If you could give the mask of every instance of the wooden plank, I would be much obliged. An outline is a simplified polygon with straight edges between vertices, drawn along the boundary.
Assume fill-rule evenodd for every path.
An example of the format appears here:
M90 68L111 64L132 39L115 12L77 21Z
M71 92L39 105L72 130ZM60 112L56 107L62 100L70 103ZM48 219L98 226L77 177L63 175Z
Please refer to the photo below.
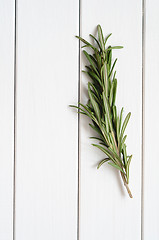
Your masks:
M0 25L1 38L0 51L1 55L0 60L0 110L1 114L0 121L0 195L1 193L0 202L0 239L11 240L13 231L13 194L13 167L14 145L14 22L14 1L8 0L1 0L0 14L1 18Z
M159 206L158 204L159 200L159 196L158 181L159 183L158 166L159 166L158 159L159 150L158 145L158 136L159 132L158 121L158 107L159 97L158 90L159 86L158 77L158 73L159 59L158 61L159 48L158 44L159 38L159 31L158 27L159 17L158 12L159 6L159 2L155 0L152 1L148 0L146 2L146 26L145 43L146 41L145 52L146 56L145 61L145 148L144 171L144 218L143 232L144 236L144 240L152 239L155 240L159 239L159 230L158 226L159 212Z
M124 116L131 110L132 116L127 128L127 141L128 153L133 154L133 157L130 169L130 185L133 195L133 199L130 199L124 187L119 174L115 169L108 165L103 166L100 170L96 169L97 163L105 157L98 149L91 146L92 141L88 137L95 135L88 125L89 121L86 117L81 116L81 139L80 143L81 147L81 196L80 240L87 240L89 239L94 240L100 239L121 240L139 240L141 236L141 139L142 119L141 115L142 111L142 1L116 1L88 0L82 2L82 14L81 37L88 39L88 34L97 32L96 28L97 24L101 24L106 37L109 33L114 33L108 42L113 45L124 45L124 50L114 50L113 57L117 57L118 61L116 66L118 83L117 103L119 110L124 105ZM81 88L81 101L85 104L87 99L86 90L88 78L82 73ZM82 53L82 68L86 63L85 59Z
M17 42L18 46L17 55L17 144L16 171L16 240L41 240L48 239L64 240L67 239L72 240L76 239L77 231L77 178L78 156L77 152L78 142L78 137L77 114L67 105L77 103L78 89L78 42L74 36L78 34L78 1L65 1L55 2L51 0L46 1L38 0L20 0L18 3L18 30Z

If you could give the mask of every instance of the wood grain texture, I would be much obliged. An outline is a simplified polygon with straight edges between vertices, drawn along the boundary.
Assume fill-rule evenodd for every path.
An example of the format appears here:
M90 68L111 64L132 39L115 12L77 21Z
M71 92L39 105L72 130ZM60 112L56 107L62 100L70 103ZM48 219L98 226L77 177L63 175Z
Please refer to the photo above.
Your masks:
M0 14L1 18L0 25L1 40L0 49L0 108L0 239L7 240L12 240L12 236L13 230L12 228L13 224L13 170L14 142L14 26L15 22L14 13L14 1L8 0L1 0Z
M159 151L157 138L159 133L158 116L158 111L159 93L158 95L159 84L158 77L159 61L158 57L159 53L159 48L158 44L159 40L159 27L158 29L159 17L158 12L159 6L159 2L155 0L152 1L148 0L146 2L146 31L145 40L146 44L145 49L145 108L145 148L144 171L144 211L143 226L144 240L150 240L148 239L159 240L159 230L158 226L159 212L159 191L158 184L159 180L158 169L159 165L158 158Z
M81 177L80 232L80 240L96 240L98 239L103 240L107 239L112 240L128 240L141 239L141 131L142 123L141 119L142 107L142 63L141 59L142 53L142 2L137 0L129 2L124 0L118 1L87 0L82 2L81 10L82 12L81 36L87 40L89 33L96 34L96 25L101 23L105 36L112 32L113 34L109 41L112 45L124 45L124 50L114 50L113 56L118 58L116 66L118 83L117 102L118 110L124 105L124 117L130 110L132 115L127 128L127 139L128 153L134 155L130 167L130 187L134 197L130 199L124 187L118 172L107 164L102 166L100 170L96 169L97 163L105 157L98 149L91 146L92 141L88 137L95 135L88 125L89 121L86 117L81 116L80 142L81 156ZM81 102L86 103L87 99L87 93L86 91L88 78L82 73L81 82ZM86 65L86 61L82 53L82 68Z
M16 171L16 240L43 240L45 239L50 240L54 239L59 240L75 240L77 233L77 174L78 156L77 151L78 135L77 114L67 105L77 103L78 91L78 42L74 36L78 34L78 1L59 1L55 2L50 0L46 1L42 0L19 0L17 9L18 13L17 20L18 21L17 28L18 33L17 38L17 142Z

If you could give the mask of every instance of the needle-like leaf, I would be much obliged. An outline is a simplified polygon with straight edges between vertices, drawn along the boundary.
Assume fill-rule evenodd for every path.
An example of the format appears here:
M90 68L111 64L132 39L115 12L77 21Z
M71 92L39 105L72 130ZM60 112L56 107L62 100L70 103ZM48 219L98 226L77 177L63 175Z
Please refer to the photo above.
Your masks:
M119 124L119 133L121 129L122 120L123 112L124 108L121 109Z
M75 37L77 38L82 41L82 42L88 46L90 46L94 51L95 49L95 47L93 46L88 42L84 39L78 36Z
M98 46L101 50L101 47L99 41L91 34L88 35L93 38L98 45Z
M127 181L129 184L129 168L132 157L132 155L131 155L128 160L126 168L127 177Z
M100 118L100 110L97 102L96 102L91 90L90 87L90 85L92 84L88 83L88 92L90 100L91 103L94 110L96 116L99 122L101 121Z
M129 112L126 117L123 123L121 131L121 137L120 135L121 140L122 140L125 130L131 115L131 113Z
M110 73L109 74L109 78L110 78L113 72L115 65L117 61L117 60L116 58L111 69Z
M108 39L112 34L111 32L106 38L105 40L105 44L106 44Z
M88 53L84 50L85 51L83 51L86 57L94 70L97 74L98 76L99 74L94 64L94 63Z
M111 162L108 162L108 164L116 168L125 174L122 168L119 166Z
M98 165L97 168L98 169L105 163L111 160L108 158L103 159Z
M101 48L104 53L105 48L104 39L104 38L101 26L99 24L97 27L98 31L99 43L100 41Z
M94 146L98 148L102 151L114 162L116 162L116 161L111 154L107 149L101 146L96 144L91 144Z
M112 105L115 105L116 98L117 88L117 79L114 79L113 90L113 98Z

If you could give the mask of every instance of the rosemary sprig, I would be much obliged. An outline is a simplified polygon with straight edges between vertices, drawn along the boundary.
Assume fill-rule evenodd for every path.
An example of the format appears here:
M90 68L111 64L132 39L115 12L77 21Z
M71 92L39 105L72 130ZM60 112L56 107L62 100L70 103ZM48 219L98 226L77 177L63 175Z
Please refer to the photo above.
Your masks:
M127 135L124 135L126 127L131 115L130 111L126 116L124 121L122 121L123 117L123 108L121 109L120 114L117 113L117 109L115 104L117 87L116 71L114 69L117 59L112 63L112 49L121 49L123 46L116 46L114 47L110 46L106 47L107 40L112 35L110 34L104 40L102 29L100 25L97 26L98 34L98 40L94 36L90 34L90 36L94 41L95 44L93 45L81 37L75 36L85 44L81 48L91 48L93 52L92 54L87 53L85 50L83 51L89 63L89 66L86 66L87 71L83 71L90 77L91 81L92 82L88 82L88 95L89 97L88 102L85 106L80 102L78 106L70 105L70 106L78 109L78 113L83 114L87 116L92 120L92 124L89 124L92 129L98 133L98 137L91 137L94 139L98 140L100 144L91 144L106 154L106 158L99 163L97 168L100 168L102 164L107 163L119 170L124 184L130 197L132 198L131 192L128 186L129 180L129 168L132 157L127 155L126 146L125 142Z

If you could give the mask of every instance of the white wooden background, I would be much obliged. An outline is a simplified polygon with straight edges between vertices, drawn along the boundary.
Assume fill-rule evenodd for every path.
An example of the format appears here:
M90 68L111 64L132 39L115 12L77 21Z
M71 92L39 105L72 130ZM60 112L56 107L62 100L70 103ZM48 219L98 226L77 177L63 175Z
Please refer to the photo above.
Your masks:
M158 220L159 216L159 179L158 170L159 164L158 155L159 151L158 142L159 127L158 122L159 82L158 78L159 60L158 56L159 52L159 2L155 0L136 0L132 1L120 0L70 0L66 1L38 0L1 0L0 9L1 18L0 25L1 40L0 49L0 209L0 240L144 240L159 240L159 234ZM109 41L113 45L124 45L124 50L114 50L114 57L119 58L116 66L118 83L117 103L120 109L123 105L126 113L131 110L132 116L127 128L128 140L127 138L128 151L134 154L130 170L130 185L134 198L130 200L123 186L118 172L110 166L106 165L99 170L96 169L97 163L103 158L103 154L92 146L89 137L94 134L88 126L89 120L84 117L78 117L74 110L70 109L68 105L77 103L79 99L85 103L87 99L86 90L88 79L81 72L85 65L86 61L81 51L79 41L73 36L80 35L88 40L89 33L96 34L96 24L101 24L105 34L114 33Z

